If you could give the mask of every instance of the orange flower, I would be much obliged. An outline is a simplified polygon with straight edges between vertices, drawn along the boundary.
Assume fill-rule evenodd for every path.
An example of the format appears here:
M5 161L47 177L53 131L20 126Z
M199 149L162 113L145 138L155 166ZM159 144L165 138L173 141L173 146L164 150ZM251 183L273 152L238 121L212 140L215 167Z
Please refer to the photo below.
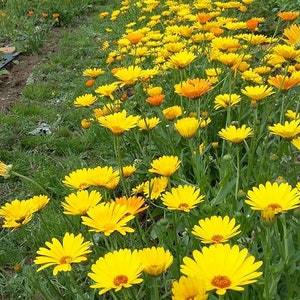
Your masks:
M85 84L87 87L92 87L94 85L95 81L94 79L90 79L86 81Z
M205 79L196 78L194 79L189 79L178 84L174 84L175 91L177 94L190 98L198 98L212 89L212 85L210 81Z
M81 125L84 129L88 129L91 125L91 122L90 121L86 119L82 119L81 121Z
M143 39L143 34L139 31L134 31L132 32L131 32L125 36L126 39L130 41L130 43L135 44L136 44L141 41L142 37Z
M148 97L146 100L146 102L152 105L153 106L157 106L161 105L161 104L165 97L165 95L161 94L160 95L156 95L151 97Z
M202 24L206 23L206 22L211 20L212 16L206 13L202 12L202 13L197 14L198 22L199 20L200 24Z
M29 17L30 16L34 15L34 11L33 10L29 10L28 13Z
M268 80L268 83L273 86L274 86L279 89L284 90L288 90L297 85L300 83L300 78L292 78L287 76L281 75L277 75L274 77L270 76Z
M299 12L292 12L288 11L290 12L279 12L278 15L281 19L287 21L291 21L295 19L299 16Z
M247 28L251 30L256 30L257 27L259 23L260 22L256 19L250 19L246 21Z
M61 15L58 13L53 13L52 17L53 15L53 19L54 17L55 19L59 17Z
M212 33L217 37L223 34L224 30L222 28L218 27L214 27L210 29L211 34Z

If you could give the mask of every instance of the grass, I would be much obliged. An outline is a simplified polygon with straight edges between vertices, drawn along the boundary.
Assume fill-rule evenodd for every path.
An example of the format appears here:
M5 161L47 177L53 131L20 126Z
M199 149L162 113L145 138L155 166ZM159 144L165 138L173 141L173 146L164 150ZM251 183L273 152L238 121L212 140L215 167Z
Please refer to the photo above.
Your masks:
M131 21L134 29L142 28L145 35L152 27L162 32L173 23L164 23L164 16L156 26L147 23L152 15L163 16L164 7L156 7L152 13L144 11L145 21L140 14L142 10L126 2L101 5L92 0L83 8L80 1L66 2L60 8L45 0L45 6L32 6L26 1L16 9L12 0L2 4L11 21L22 16L27 20L15 34L11 24L6 24L5 39L16 38L25 31L30 36L40 20L37 15L45 11L50 14L59 11L61 23L49 22L45 35L52 26L66 26L59 40L56 51L36 67L22 93L21 101L17 102L8 113L0 115L2 146L0 150L0 161L13 164L14 171L27 177L13 176L7 179L0 177L0 193L2 204L17 199L26 199L47 192L51 199L48 205L27 224L15 230L2 228L0 232L0 299L170 299L173 281L179 280L184 256L191 257L194 249L202 250L204 246L191 232L200 219L216 215L234 217L242 232L229 242L247 250L255 259L264 261L257 282L245 286L244 292L228 291L225 296L226 300L245 299L297 299L299 292L299 208L277 215L269 224L245 203L248 191L267 182L289 183L293 188L299 187L299 150L287 140L269 133L269 126L287 120L285 113L289 110L299 113L299 85L284 92L274 88L275 93L254 107L244 95L240 106L218 110L214 109L215 96L222 93L239 93L244 86L256 84L247 81L214 59L209 60L209 54L204 51L210 41L204 41L201 47L190 48L197 52L197 59L187 67L180 70L161 65L164 75L158 75L147 81L138 81L127 90L120 87L115 96L117 101L125 91L128 97L120 106L130 115L140 115L144 117L159 117L161 123L151 131L142 131L135 128L118 137L94 121L89 129L82 128L81 120L93 116L91 107L74 107L74 100L79 96L94 92L96 87L116 81L111 72L113 68L138 65L145 69L153 68L153 52L141 61L130 54L132 45L122 46L122 37ZM101 192L104 201L115 199L144 182L157 176L148 171L153 160L164 155L175 155L181 160L180 168L171 176L166 191L184 184L199 187L206 200L188 213L178 210L172 211L160 201L141 193L149 207L146 212L139 214L128 226L135 228L135 233L128 233L125 237L115 233L107 237L100 233L91 233L78 216L67 216L62 213L61 202L73 191L62 183L65 176L78 169L111 166L116 170L122 165L137 165L137 171L113 190L97 187L89 188ZM170 268L155 280L150 276L143 274L144 283L118 292L111 291L102 296L97 295L99 290L90 288L92 280L86 275L98 258L111 251L125 248L138 249L159 245L170 251L174 260ZM52 276L52 267L39 272L34 262L37 250L53 238L61 240L66 232L82 233L85 239L93 242L87 263L72 264L72 272L61 272L56 276ZM225 10L224 16L236 16L243 20L264 16L272 7L272 14L267 15L260 28L267 35L280 37L288 23L280 22L275 15L281 10L297 10L295 2L267 2L263 5L254 2L244 14L235 10ZM188 78L206 78L205 69L221 67L223 71L211 92L204 94L199 102L181 97L174 91L174 85ZM192 139L182 138L174 128L175 121L171 122L164 117L162 109L175 104L184 108L184 116L195 115L210 118L212 123L198 130ZM240 125L245 124L253 129L253 136L237 145L220 138L218 132L231 124ZM166 97L161 106L152 106L145 102L147 97L146 88L151 85L161 86ZM254 67L265 64L266 50L251 46L242 53L252 53L249 63ZM96 78L95 86L87 87L82 72L93 67L103 68L105 74ZM21 48L37 52L45 38L39 34L36 41L25 39ZM30 135L42 122L48 123L52 134ZM116 12L121 8L125 10L114 20L98 17L100 12ZM108 103L119 104L104 97L96 103L102 107ZM272 75L286 71L280 66L272 66ZM224 299L211 290L208 300ZM106 59L114 51L118 52L111 64L107 64ZM35 10L33 22L26 12ZM179 18L178 24L190 23ZM108 49L103 49L103 42L108 42ZM213 147L212 142L218 142L218 147ZM88 10L88 15L78 17ZM268 75L262 79L266 84Z

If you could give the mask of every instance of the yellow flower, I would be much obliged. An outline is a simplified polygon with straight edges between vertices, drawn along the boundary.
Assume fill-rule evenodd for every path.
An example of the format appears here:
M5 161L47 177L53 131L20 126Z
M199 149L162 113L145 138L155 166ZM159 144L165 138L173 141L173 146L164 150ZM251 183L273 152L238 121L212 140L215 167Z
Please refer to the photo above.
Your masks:
M91 285L91 288L100 289L99 294L101 295L112 289L117 292L123 288L128 288L135 284L141 283L144 279L139 278L143 269L143 267L140 262L139 257L137 250L132 251L129 249L120 249L106 254L98 259L91 267L91 272L87 275L96 282Z
M173 106L169 107L163 110L162 112L166 119L170 121L175 119L176 118L181 116L182 114L182 108L179 106Z
M153 178L149 181L146 181L141 187L143 191L147 198L152 199L156 199L160 197L161 195L165 190L168 184L168 177L160 176L162 177L157 177Z
M287 113L286 111L285 116L289 118L289 119L296 120L300 119L300 113L296 113L296 112L291 110L287 110Z
M4 205L0 207L0 217L4 218L4 225L3 223L2 227L14 228L17 228L22 226L26 224L30 221L31 221L33 213L36 211L36 207L32 201L15 199L9 203L7 203Z
M143 198L139 196L133 196L129 197L123 196L124 197L117 198L114 200L113 201L118 204L123 205L127 208L127 213L131 215L135 215L147 209L149 205L145 205L145 202Z
M167 192L163 194L161 198L163 203L163 204L167 206L169 210L178 210L186 212L188 212L192 209L196 207L196 205L203 201L205 196L200 194L200 189L197 188L193 186L185 185L179 185L178 187L174 188L171 189L171 192Z
M247 200L244 202L250 205L252 210L258 210L262 211L262 216L266 217L267 214L269 220L277 214L285 212L285 211L294 209L299 207L300 201L300 194L297 188L293 188L290 184L284 182L279 184L276 182L272 183L268 181L265 185L261 184L257 187L255 187L247 192Z
M108 189L115 189L118 184L120 179L119 172L118 170L114 171L112 167L107 167L109 166L102 167L98 166L90 170L91 178L91 185L100 187L104 187Z
M92 228L88 231L102 232L106 236L110 236L113 232L117 231L121 234L125 236L127 232L134 232L134 229L127 227L127 223L135 217L135 216L127 214L127 209L125 206L118 204L114 202L110 202L108 203L101 203L91 208L87 212L87 216L81 216L82 224L83 224Z
M176 68L180 68L178 69L184 68L190 64L196 57L197 56L193 53L186 50L184 50L170 56L169 58L169 62L171 66L171 67Z
M241 291L244 290L243 285L247 285L256 282L258 277L262 275L262 272L257 272L257 269L262 265L262 261L255 262L255 257L249 254L246 248L240 250L237 245L231 246L228 244L217 244L207 247L203 247L201 253L198 249L193 251L193 259L188 257L183 257L183 265L181 265L181 272L185 275L204 280L207 291L216 290L217 295L224 295L229 290Z
M155 277L161 275L165 270L169 268L173 261L173 257L169 250L166 250L162 247L154 247L154 246L150 248L142 248L144 249L138 251L140 261L143 267L143 272Z
M174 281L172 287L172 300L186 300L190 299L197 300L205 300L208 298L208 294L206 292L205 284L203 279L200 279L196 277L189 277L181 276L179 280L180 281Z
M216 110L223 107L223 108L227 108L229 105L230 103L230 107L232 107L239 103L241 100L241 96L236 94L220 94L216 96L215 101L215 105L214 107Z
M289 27L284 29L283 34L287 39L285 39L285 42L289 44L291 44L295 46L295 48L299 48L300 42L300 25L296 24L294 24Z
M1 161L0 162L0 176L4 176L2 177L6 178L10 177L10 172L13 166L12 164L7 165Z
M101 201L102 197L102 196L98 191L92 190L90 193L86 190L79 190L76 194L72 193L65 197L65 202L61 204L64 209L64 214L75 215L86 215L86 213L90 208L95 206Z
M85 189L91 186L91 169L82 168L84 169L79 169L70 173L70 174L65 176L64 180L61 182L67 186L76 189Z
M124 110L121 112L117 112L106 116L102 116L98 118L98 122L103 126L107 128L115 135L121 135L126 131L130 130L132 128L136 127L137 123L137 121L141 118L138 116L126 116L126 111Z
M83 76L95 78L105 73L101 68L90 68L83 71Z
M174 125L175 129L178 131L181 136L185 138L189 138L193 137L196 133L200 125L200 121L197 119L193 117L185 117L187 118L178 119Z
M132 165L130 165L122 167L122 172L124 177L129 177L135 173L136 169L136 167Z
M84 107L88 107L94 103L97 99L97 97L91 94L84 94L86 95L79 96L75 99L74 104L74 105L78 107L82 106Z
M175 92L179 95L194 99L199 97L206 93L212 89L212 85L210 81L205 79L196 78L194 79L189 79L178 84L174 84Z
M159 118L155 117L151 118L145 117L147 118L141 119L137 122L137 126L142 130L152 130L154 128L161 122Z
M211 218L207 218L199 220L199 225L194 225L192 233L193 234L201 239L202 243L224 243L241 232L239 229L240 225L235 226L235 218L229 219L228 215L223 218L220 216L212 216Z
M117 89L117 85L116 83L112 83L112 84L103 85L98 87L95 91L95 93L100 94L101 97L108 97L113 100L114 98L113 94L116 90Z
M128 85L132 85L136 83L143 75L143 70L138 66L130 66L127 68L122 68L117 71L114 75L116 77L121 81L121 86Z
M52 239L52 243L46 241L46 246L49 248L40 247L37 253L38 255L34 261L35 264L42 264L42 266L36 271L40 271L50 266L55 266L53 270L53 276L57 275L58 272L62 271L67 272L72 270L71 263L79 263L87 260L87 254L91 252L89 248L91 244L90 242L84 242L84 239L80 233L76 236L72 233L67 233L64 235L62 243L57 239L55 238Z
M300 150L300 135L299 137L292 139L291 143L299 150Z
M238 143L242 142L247 138L253 135L253 131L250 127L246 127L246 125L242 125L242 127L240 128L235 127L237 126L231 125L230 126L226 128L219 131L218 133L221 138L231 142L234 143Z
M154 86L156 87L150 87L146 90L148 95L152 97L155 96L161 95L163 90L162 87L158 86Z
M34 196L26 201L31 201L31 205L33 206L34 210L34 212L37 212L41 210L47 205L50 200L50 198L48 196L44 195L37 195L39 196Z
M177 156L163 156L152 161L151 166L152 168L148 170L149 172L158 174L163 176L168 177L175 173L179 167L181 162Z
M292 120L291 122L285 121L284 125L279 123L272 125L274 126L269 126L269 131L270 129L271 134L279 135L280 136L287 139L293 139L296 135L300 133L300 120Z
M211 45L212 47L223 51L234 52L239 48L240 44L239 45L239 40L232 37L217 37L212 40Z
M279 89L284 90L288 90L297 85L300 83L300 78L295 78L282 75L276 75L275 77L271 76L269 77L268 82L270 85L274 86Z
M257 86L247 86L243 89L241 91L242 93L251 99L251 104L254 105L261 100L275 93L272 89L272 88L266 85L259 85Z
M279 45L281 44L274 46L271 50L271 52L282 57L286 60L293 60L297 59L300 55L300 50L296 50L292 45Z
M249 81L259 84L263 83L263 79L262 76L261 76L253 70L252 69L248 69L250 70L247 70L243 72L242 72L241 76L245 81Z

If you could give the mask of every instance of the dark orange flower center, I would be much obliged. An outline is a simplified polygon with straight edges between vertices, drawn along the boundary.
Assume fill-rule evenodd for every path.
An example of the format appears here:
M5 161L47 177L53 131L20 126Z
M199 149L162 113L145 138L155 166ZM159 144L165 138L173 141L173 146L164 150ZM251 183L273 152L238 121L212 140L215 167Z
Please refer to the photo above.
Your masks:
M189 208L189 205L186 203L180 203L178 206L178 207L180 210L184 210Z
M71 263L72 259L70 256L65 256L61 258L60 257L59 263L62 264L67 264Z
M213 235L211 239L213 242L218 243L224 238L222 235Z
M223 289L229 287L231 285L231 281L230 280L227 276L217 275L219 276L216 276L212 279L211 284L216 287L219 288Z
M128 277L124 275L118 275L118 276L114 278L113 282L115 286L120 286L122 284L126 284L128 281Z
M274 211L281 211L282 209L282 208L279 204L275 203L271 204L270 205L269 203L268 208L270 208Z

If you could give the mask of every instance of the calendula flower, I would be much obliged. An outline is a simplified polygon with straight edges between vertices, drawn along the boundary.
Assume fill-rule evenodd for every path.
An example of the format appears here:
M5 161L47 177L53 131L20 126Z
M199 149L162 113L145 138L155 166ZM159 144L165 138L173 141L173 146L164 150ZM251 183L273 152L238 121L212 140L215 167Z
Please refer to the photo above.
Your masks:
M31 203L34 208L34 212L37 212L41 210L47 205L50 200L50 198L46 195L37 195L39 196L34 196L26 201L30 201L33 203Z
M112 83L112 84L103 85L98 87L95 91L95 93L99 94L102 97L108 97L112 100L114 100L114 98L113 94L116 90L118 87L116 83Z
M236 94L220 94L215 97L215 104L214 108L216 109L223 108L227 108L230 104L230 107L232 107L239 103L241 100L241 96Z
M46 242L47 248L41 246L37 252L38 256L35 258L34 263L38 265L43 265L36 271L40 271L50 266L55 266L53 270L53 275L56 276L58 272L62 271L67 272L72 270L71 264L75 263L79 263L87 260L87 254L91 252L89 249L91 242L84 242L84 239L80 233L76 236L72 233L67 233L64 235L62 243L57 239L53 237L52 242Z
M127 197L125 196L114 199L113 201L117 203L118 204L126 206L127 210L127 213L131 215L135 215L147 209L149 205L145 205L145 201L143 197L133 195L135 196Z
M299 12L287 11L289 12L279 12L278 15L282 20L288 21L292 21L297 18L298 18L299 14Z
M293 46L294 45L284 45L278 44L271 49L271 52L282 57L286 60L290 61L295 60L299 57L300 57L300 52L299 48L297 51Z
M174 54L169 57L169 62L172 68L180 68L178 69L184 68L190 64L194 59L195 61L196 56L194 53L186 50L183 50L179 52Z
M135 284L140 284L143 280L140 276L142 272L143 268L142 264L140 263L138 251L136 250L132 251L129 249L120 249L106 254L98 259L91 267L91 271L88 275L95 283L91 285L91 288L100 289L99 294L101 295L105 293L110 290L115 290L116 292L124 288L128 288Z
M83 76L95 78L105 73L101 68L90 68L83 71Z
M257 19L250 19L246 21L246 25L248 29L252 30L256 30L258 26L259 22Z
M262 212L262 216L269 221L273 218L278 214L283 213L288 210L291 210L299 207L300 201L300 196L299 192L297 188L293 188L290 184L284 182L279 184L276 182L272 183L268 181L265 185L261 184L257 187L255 187L247 192L247 200L244 202L250 205L252 210L258 210Z
M249 254L246 248L240 250L237 245L231 246L228 244L216 244L208 247L203 247L201 253L198 249L193 251L193 258L185 257L183 259L183 265L181 265L181 272L185 275L204 280L207 291L216 290L217 295L224 295L229 290L241 291L244 290L244 286L256 282L258 277L262 275L262 272L257 272L258 268L262 265L262 261L255 262L255 257Z
M298 24L294 24L289 27L284 29L283 34L286 37L285 41L287 44L291 44L295 46L296 48L299 47L300 41L300 25Z
M118 184L120 180L119 170L114 171L112 167L110 166L106 166L102 167L98 166L90 170L91 178L91 185L95 186L102 187L109 189L115 189Z
M178 84L174 84L175 92L178 94L192 99L197 98L201 96L206 93L212 89L212 85L210 81L205 79L196 78L194 79L189 79Z
M76 189L85 189L92 185L91 182L91 178L92 174L91 173L92 169L88 169L84 168L83 169L79 169L70 173L70 174L65 176L64 180L62 181L64 185Z
M241 125L243 126L239 128L235 127L237 126L231 125L230 126L224 129L221 129L218 133L221 138L236 144L237 143L243 142L245 139L253 135L253 131L250 127L246 127L246 125Z
M268 79L268 83L273 86L281 90L288 90L297 85L300 83L300 76L299 78L295 77L295 78L287 76L281 75L277 75L274 77L275 76L270 76Z
M137 126L137 122L140 118L139 116L125 115L127 114L125 110L121 111L123 112L117 112L106 116L102 116L98 118L98 122L103 126L107 128L115 135L121 135L125 132Z
M300 113L296 113L295 111L291 110L287 110L285 114L285 116L292 120L296 120L300 119Z
M135 172L136 171L136 167L133 165L130 165L122 167L122 172L124 177L128 177L132 176Z
M86 95L79 96L75 99L74 104L75 106L80 107L80 106L87 107L91 106L97 99L97 97L92 94L84 94Z
M102 232L106 236L110 236L113 232L117 231L121 234L125 236L127 232L134 232L134 229L127 226L127 223L135 217L127 213L127 209L125 206L118 204L114 202L110 202L108 203L101 203L93 207L88 210L86 216L81 217L83 224L91 228L89 231Z
M211 47L218 49L223 51L234 52L239 48L240 44L238 39L231 37L217 37L213 39L211 43Z
M152 276L156 277L160 275L166 270L169 268L173 261L173 257L169 250L167 250L162 247L154 247L154 246L150 248L142 248L144 249L138 251L140 261L143 267L143 272L144 272Z
M133 31L129 33L125 36L126 39L130 41L130 43L135 44L139 43L142 39L144 35L141 31Z
M90 128L91 124L91 121L84 118L84 119L81 120L81 124L82 128L86 129Z
M200 238L202 243L224 243L241 232L239 229L241 225L236 225L235 218L229 219L228 215L223 218L220 216L212 216L212 217L199 220L198 225L195 225L193 228L192 234Z
M177 156L163 156L152 161L151 166L152 168L148 170L149 172L158 174L163 176L168 177L175 173L178 169L180 166L181 161L179 159Z
M272 88L266 85L260 85L256 86L247 86L243 89L240 91L249 98L251 99L251 104L254 105L256 104L263 99L275 93Z
M162 112L166 119L170 121L176 119L176 118L181 116L182 114L182 108L179 106L173 106L169 107L163 110Z
M73 215L86 215L86 213L90 208L95 206L101 201L102 197L102 195L97 191L93 190L90 192L86 190L79 190L76 194L72 193L65 197L65 202L62 203L62 207L64 208L64 214Z
M31 201L25 200L20 200L16 199L0 207L0 217L4 218L4 223L2 227L14 228L18 228L26 224L31 221L34 212L36 212L36 208L35 204Z
M171 192L165 192L162 196L161 198L164 205L168 207L169 210L179 210L184 212L188 212L192 209L196 207L200 202L204 201L204 195L201 195L201 190L193 186L187 185L179 185L178 187L174 188L171 189Z
M0 162L0 176L4 177L5 178L11 177L10 176L11 170L13 166L14 165L10 164L8 165L1 161Z
M208 21L209 21L214 17L208 13L202 12L200 13L199 13L196 15L198 20L201 23L199 24L204 24Z
M122 68L117 71L114 75L116 77L120 80L121 84L121 86L128 85L134 85L143 75L143 70L138 66L130 66L127 68Z
M185 300L189 299L198 300L205 300L208 298L208 294L206 292L205 281L196 277L185 276L181 276L179 280L180 281L174 281L172 285L172 300Z
M174 124L175 129L178 131L181 136L185 138L189 138L193 137L196 133L200 125L200 121L197 119L193 117L187 117L177 120Z
M291 143L299 150L300 150L300 135L299 137L292 139Z
M141 186L142 189L147 198L152 199L156 199L160 197L161 195L165 190L168 184L168 177L160 176L162 177L155 177L153 178L149 181L144 182Z
M165 97L165 95L161 94L153 96L147 98L146 101L148 103L152 105L153 106L160 106L163 101Z
M141 119L137 122L137 126L142 130L152 130L154 128L161 122L159 118L155 117L150 118L146 117L146 118Z
M285 121L285 123L283 124L278 123L273 125L274 126L269 126L269 129L272 135L273 134L278 135L282 137L283 138L289 139L293 139L294 137L300 133L300 120L293 120L291 121Z

